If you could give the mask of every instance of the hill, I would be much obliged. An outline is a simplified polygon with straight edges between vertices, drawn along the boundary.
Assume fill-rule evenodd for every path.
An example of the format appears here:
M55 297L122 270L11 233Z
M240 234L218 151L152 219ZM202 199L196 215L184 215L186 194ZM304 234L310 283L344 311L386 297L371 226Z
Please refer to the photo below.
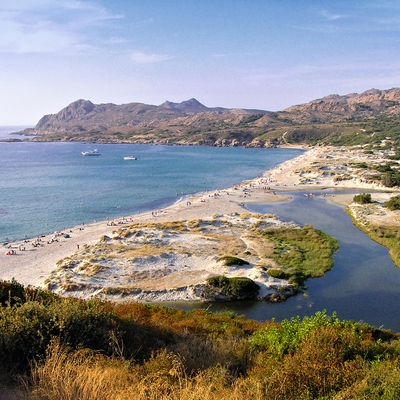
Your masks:
M56 114L46 115L40 119L35 127L21 133L38 136L33 140L48 141L87 141L107 143L147 143L222 146L271 147L283 144L341 144L378 143L388 135L392 135L397 144L397 127L400 120L400 88L393 88L388 90L370 89L360 94L354 93L341 96L334 94L277 112L249 109L231 109L220 107L207 107L194 98L178 103L167 101L158 106L139 103L131 103L119 105L111 103L97 105L87 100L80 99L72 103Z

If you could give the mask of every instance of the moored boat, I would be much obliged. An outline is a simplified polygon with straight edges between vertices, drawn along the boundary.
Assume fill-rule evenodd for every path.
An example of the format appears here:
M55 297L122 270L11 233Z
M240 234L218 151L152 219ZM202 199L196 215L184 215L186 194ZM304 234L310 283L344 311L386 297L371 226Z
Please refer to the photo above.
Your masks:
M81 152L83 156L98 156L102 154L100 153L99 153L97 149L93 149L95 150L90 150L83 152Z
M124 160L137 160L137 158L133 156L126 156L125 155Z

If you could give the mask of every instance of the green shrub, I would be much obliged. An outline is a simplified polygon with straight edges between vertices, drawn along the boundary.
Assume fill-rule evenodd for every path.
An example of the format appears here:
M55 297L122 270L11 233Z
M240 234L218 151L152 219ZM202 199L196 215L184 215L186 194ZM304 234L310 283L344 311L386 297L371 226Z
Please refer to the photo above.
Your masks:
M380 179L383 186L389 187L400 186L400 172L396 171L389 171L380 176L382 177Z
M76 348L81 346L106 352L109 350L111 332L114 325L110 314L104 311L103 305L97 301L86 301L74 299L60 299L46 305L37 301L28 301L22 304L11 306L1 306L0 311L0 368L6 369L10 363L21 368L27 367L27 359L44 355L46 349L52 338L56 337L60 339L63 344Z
M254 333L250 340L251 345L258 350L264 350L276 358L281 358L286 354L294 352L302 341L309 333L318 328L331 326L338 327L345 327L354 323L342 322L337 318L335 312L332 316L328 316L325 310L321 312L317 312L314 316L309 317L305 316L301 321L299 316L291 318L290 320L283 320L280 324L272 325Z
M13 279L10 281L0 281L0 302L2 305L11 304L11 305L20 302L24 299L24 287Z
M387 172L391 172L393 171L392 166L388 163L386 164L380 165L375 168L378 172L384 173Z
M369 169L369 165L365 162L357 162L359 163L354 163L354 165L356 168L365 169Z
M224 256L220 258L219 257L218 261L223 261L225 266L239 265L237 266L248 265L250 263L242 259L232 256Z
M400 210L400 196L397 196L393 197L384 204L384 206L388 208L388 209L393 211L396 210Z
M291 275L283 271L284 270L270 268L266 271L269 276L280 279L289 279L289 278Z
M360 204L367 204L372 202L372 199L371 194L361 193L363 194L356 195L353 197L353 201Z
M256 292L258 295L259 287L255 282L248 278L244 277L238 277L230 278L223 276L215 276L207 279L207 283L212 287L221 289L224 293L230 296L241 296L244 294L249 294Z
M44 303L49 302L58 297L57 295L51 292L29 286L26 289L22 284L18 283L14 278L10 281L0 281L0 304L4 306L7 305L22 304L26 302L34 300Z

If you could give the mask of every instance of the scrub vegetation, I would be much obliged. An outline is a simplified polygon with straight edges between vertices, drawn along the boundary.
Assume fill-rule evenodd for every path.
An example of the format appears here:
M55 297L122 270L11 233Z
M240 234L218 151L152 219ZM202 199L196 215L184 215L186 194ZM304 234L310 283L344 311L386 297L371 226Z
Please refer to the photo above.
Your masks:
M400 225L397 223L391 223L387 222L386 224L370 222L364 217L362 217L353 215L354 211L347 206L346 212L350 217L354 225L363 232L368 235L371 239L387 248L389 250L389 254L395 265L400 269L400 248L399 244L400 238ZM400 209L400 196L393 196L391 199L384 203L384 207L394 211ZM373 212L366 209L364 213L368 214ZM370 203L373 203L372 199Z
M361 193L363 194L356 195L354 196L353 201L357 203L363 204L367 204L372 202L372 199L371 194Z
M244 277L238 277L230 278L223 276L216 276L207 279L207 284L213 288L219 289L225 294L233 299L247 298L246 297L256 298L258 294L259 290L259 285L252 280L248 278Z
M400 237L400 225L381 225L369 224L366 226L359 223L354 217L350 215L353 221L354 225L358 227L362 231L368 235L371 239L389 249L389 253L391 258L396 266L400 269L400 249L399 245Z
M277 269L275 268L267 269L268 274L273 277L284 279L288 279L299 285L303 285L305 280L309 278L321 277L326 272L333 267L333 254L338 248L338 243L336 239L331 237L325 233L309 225L307 225L302 228L281 228L277 229L271 228L264 231L263 235L274 244L270 257L275 261L284 267Z
M87 301L71 298L59 298L53 294L26 287L14 282L0 282L2 293L0 311L0 368L2 393L17 399L169 399L261 399L395 399L400 397L400 346L397 334L352 321L342 321L334 314L330 316L325 312L318 312L313 316L281 321L255 322L228 311L215 314L203 309L187 311L137 303L114 304L94 299Z

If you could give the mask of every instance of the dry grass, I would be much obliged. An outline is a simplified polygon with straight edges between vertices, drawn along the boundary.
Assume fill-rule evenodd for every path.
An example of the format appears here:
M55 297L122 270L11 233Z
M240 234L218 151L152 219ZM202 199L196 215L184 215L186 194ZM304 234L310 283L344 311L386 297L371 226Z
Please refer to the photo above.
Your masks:
M34 363L30 381L25 380L26 399L39 400L65 400L69 399L92 400L158 399L180 400L185 399L202 400L241 399L245 398L260 399L252 393L250 397L246 396L245 390L232 384L232 378L227 368L218 365L212 366L189 377L182 357L165 350L156 353L142 365L134 365L124 359L116 358L107 358L99 354L86 349L71 351L54 341L50 346L44 361Z

